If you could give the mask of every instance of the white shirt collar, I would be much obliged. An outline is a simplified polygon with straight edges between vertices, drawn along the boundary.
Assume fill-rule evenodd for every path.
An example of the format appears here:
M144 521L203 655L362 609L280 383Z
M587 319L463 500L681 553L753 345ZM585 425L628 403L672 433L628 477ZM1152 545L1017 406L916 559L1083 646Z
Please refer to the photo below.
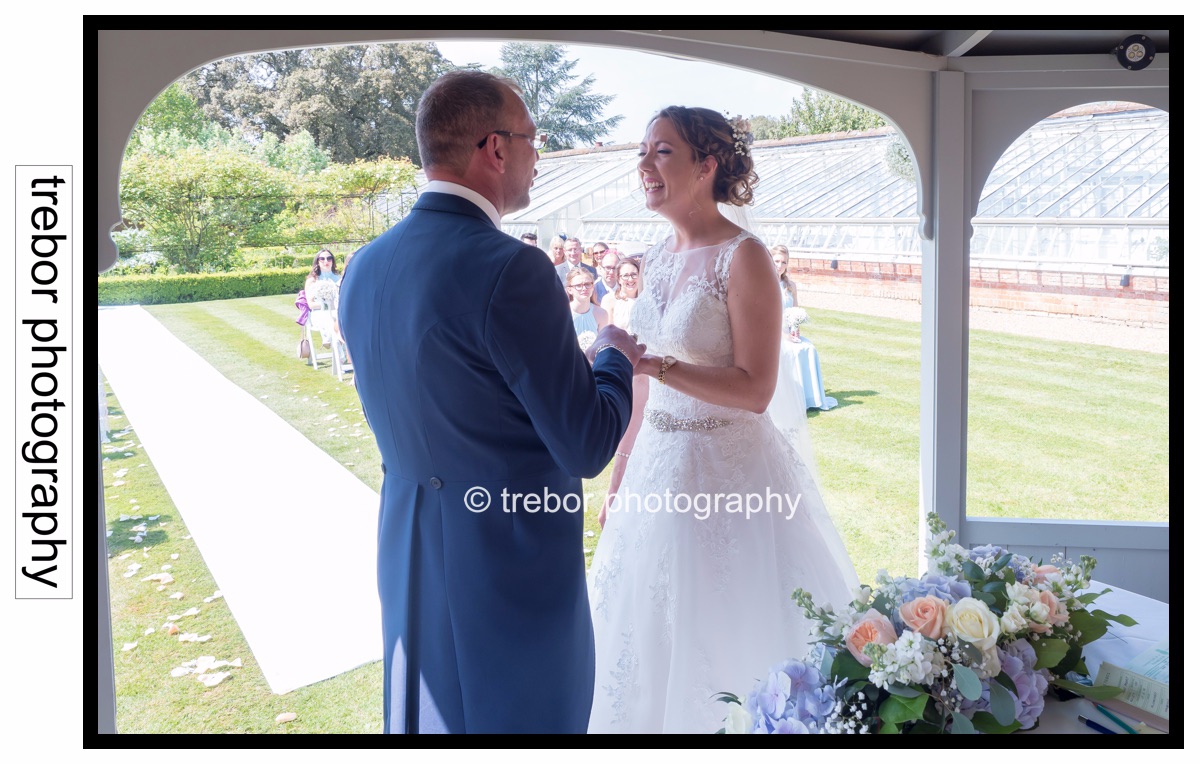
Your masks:
M464 199L471 202L480 208L488 217L497 229L501 229L501 216L493 204L479 193L463 185L448 181L430 180L423 192L430 192L450 194Z

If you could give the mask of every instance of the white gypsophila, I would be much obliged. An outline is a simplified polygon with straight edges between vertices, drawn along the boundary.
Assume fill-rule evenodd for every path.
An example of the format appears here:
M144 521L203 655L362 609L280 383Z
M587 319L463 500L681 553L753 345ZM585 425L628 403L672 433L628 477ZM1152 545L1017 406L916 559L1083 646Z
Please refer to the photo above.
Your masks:
M963 561L969 558L967 552L962 546L955 544L947 544L930 555L931 566L939 572L946 575L957 576L961 570Z

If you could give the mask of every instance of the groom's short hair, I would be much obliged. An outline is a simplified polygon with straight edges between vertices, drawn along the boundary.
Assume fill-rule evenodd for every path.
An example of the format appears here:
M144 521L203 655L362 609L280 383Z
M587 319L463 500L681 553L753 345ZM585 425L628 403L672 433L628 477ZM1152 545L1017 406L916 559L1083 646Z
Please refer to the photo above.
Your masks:
M504 90L508 88L520 94L519 86L512 80L480 71L462 70L441 75L423 94L418 105L416 131L420 157L424 168L437 167L461 174L466 171L477 142L489 132L507 127L502 123L506 104Z

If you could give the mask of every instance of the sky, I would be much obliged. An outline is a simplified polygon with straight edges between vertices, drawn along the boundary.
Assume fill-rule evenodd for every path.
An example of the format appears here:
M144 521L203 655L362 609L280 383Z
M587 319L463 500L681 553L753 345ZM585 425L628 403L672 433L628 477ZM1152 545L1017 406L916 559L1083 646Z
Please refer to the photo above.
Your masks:
M658 110L669 105L701 106L734 116L768 115L780 116L789 111L792 99L804 93L801 86L774 78L729 67L638 52L597 46L567 45L568 57L579 61L574 71L581 79L589 74L596 76L591 92L617 96L604 113L605 117L622 114L626 117L604 140L619 143L637 143L641 141L647 123ZM500 42L452 42L438 41L437 45L442 54L456 65L478 63L487 68L500 65Z

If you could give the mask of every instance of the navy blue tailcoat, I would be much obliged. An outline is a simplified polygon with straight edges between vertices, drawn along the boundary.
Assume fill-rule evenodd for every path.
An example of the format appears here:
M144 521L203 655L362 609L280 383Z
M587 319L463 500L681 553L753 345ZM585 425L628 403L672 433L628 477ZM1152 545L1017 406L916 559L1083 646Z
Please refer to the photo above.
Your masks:
M600 473L613 455L630 417L632 367L620 352L603 351L592 368L579 350L562 284L546 254L496 229L483 211L469 201L450 194L426 192L405 219L356 254L341 280L339 319L352 359L357 390L382 456L384 474L378 528L378 579L384 630L384 723L387 732L586 732L593 690L594 650L582 549L583 511L548 511L518 498L516 512L505 512L501 494L535 494L574 508L581 500L581 478ZM477 513L483 493L487 492L491 506Z

